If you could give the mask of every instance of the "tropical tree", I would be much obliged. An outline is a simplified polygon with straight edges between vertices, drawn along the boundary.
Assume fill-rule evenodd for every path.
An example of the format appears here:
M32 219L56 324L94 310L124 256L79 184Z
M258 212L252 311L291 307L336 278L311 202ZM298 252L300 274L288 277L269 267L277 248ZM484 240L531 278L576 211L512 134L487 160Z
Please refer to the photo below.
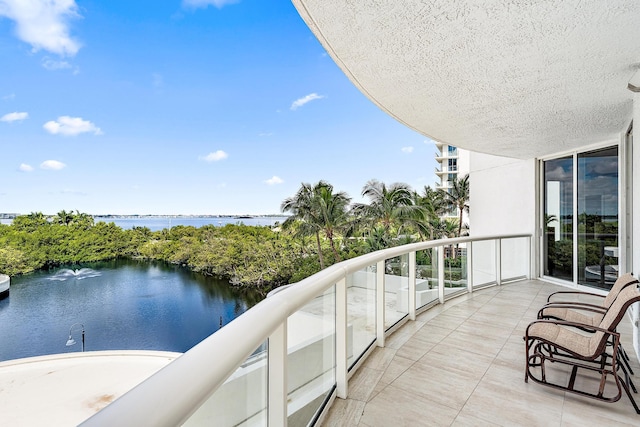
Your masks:
M314 187L314 196L312 200L312 209L315 213L314 217L323 233L329 241L336 263L342 260L335 246L334 239L337 233L343 233L348 227L349 218L348 213L348 208L351 200L345 192L340 192L334 193L332 184L321 181Z
M424 212L424 221L416 227L421 236L421 238L427 235L429 240L435 239L438 234L441 223L440 217L446 213L447 209L447 204L442 193L442 192L433 189L429 186L424 186L422 194L414 191L414 204L421 207Z
M401 183L395 183L387 187L385 183L380 182L376 180L371 180L363 186L362 195L369 198L370 202L368 205L364 204L358 204L354 205L354 211L356 215L364 214L374 226L381 225L386 236L386 240L390 240L390 232L392 227L396 227L398 234L404 226L413 225L424 219L424 209L418 205L414 204L413 193L411 189L407 184Z
M73 211L68 212L64 210L59 211L53 219L53 223L64 225L68 225L73 221L74 217Z
M469 197L470 193L469 186L469 174L452 181L452 187L447 190L449 191L441 190L442 195L448 206L457 210L459 215L458 222L458 237L461 236L463 224L463 212L469 212Z
M281 205L281 212L289 212L293 215L282 224L284 229L295 228L294 235L301 236L315 235L321 269L325 268L320 235L324 234L328 240L336 261L340 262L341 258L336 248L334 239L337 233L345 232L348 221L348 208L351 199L343 192L334 193L333 186L324 180L312 185L304 182L294 196L284 200Z

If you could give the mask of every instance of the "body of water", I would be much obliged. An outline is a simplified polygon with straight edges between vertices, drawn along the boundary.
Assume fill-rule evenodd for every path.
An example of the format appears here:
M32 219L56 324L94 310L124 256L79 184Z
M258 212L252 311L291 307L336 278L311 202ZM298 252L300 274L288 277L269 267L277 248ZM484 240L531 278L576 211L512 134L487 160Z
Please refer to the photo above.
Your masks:
M95 222L104 222L108 223L112 222L116 225L124 229L130 229L134 227L146 227L153 231L157 231L179 225L199 227L206 225L223 226L227 224L237 224L241 223L245 225L258 226L272 226L278 223L282 223L288 218L281 216L239 217L139 217L132 218L118 217L106 217L94 216ZM0 224L11 224L11 219L0 219Z
M84 324L86 339L85 351L128 349L159 350L184 352L220 328L221 319L224 325L237 317L262 298L258 295L249 295L235 291L227 282L200 275L172 265L124 260L119 260L63 268L12 278L10 296L0 302L0 360L4 360L81 350L81 327L73 327L73 336L77 344L70 347L65 346L71 325L78 323Z

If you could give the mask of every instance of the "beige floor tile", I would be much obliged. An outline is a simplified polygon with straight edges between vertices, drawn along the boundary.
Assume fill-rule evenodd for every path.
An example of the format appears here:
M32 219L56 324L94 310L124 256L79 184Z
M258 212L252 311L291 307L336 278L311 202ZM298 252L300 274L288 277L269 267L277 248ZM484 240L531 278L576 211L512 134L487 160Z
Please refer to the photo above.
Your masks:
M439 367L426 364L415 364L397 378L391 385L402 390L407 395L416 397L420 400L425 400L432 401L456 410L460 410L463 406L477 385L481 376L459 371L446 370Z
M348 396L350 399L367 402L374 388L381 378L384 372L380 370L373 369L365 367L361 367L349 381Z
M388 384L392 382L396 379L410 367L416 362L413 360L396 355L386 369L383 374L380 380L381 383Z
M383 371L388 365L394 357L397 350L384 347L376 347L372 353L365 361L362 366Z
M360 420L360 426L383 427L449 426L454 420L457 415L458 411L425 399L420 400L402 390L390 385L381 392L365 406L364 412Z
M500 425L489 421L480 419L471 415L467 413L461 412L456 418L453 423L451 427L496 427Z
M345 400L341 399L335 399L327 417L323 422L322 425L328 427L357 426L364 410L365 402L358 401L350 399Z
M516 390L507 383L503 384L482 380L460 413L477 417L483 420L495 423L502 426L539 426L543 427L554 426L560 426L563 402L562 395L543 395L520 390Z

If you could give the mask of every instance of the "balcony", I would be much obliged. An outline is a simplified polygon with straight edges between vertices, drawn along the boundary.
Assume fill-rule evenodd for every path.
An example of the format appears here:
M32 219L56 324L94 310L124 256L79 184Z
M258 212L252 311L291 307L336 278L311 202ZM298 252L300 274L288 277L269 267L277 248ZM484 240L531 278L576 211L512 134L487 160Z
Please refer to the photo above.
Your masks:
M334 426L439 425L539 425L550 426L573 425L638 425L640 419L625 395L616 403L608 404L534 384L524 382L524 343L522 337L529 322L535 319L537 310L545 301L549 293L565 288L534 280L529 280L486 289L451 300L418 316L415 321L407 324L388 339L384 347L375 350L350 381L350 395L346 400L336 399L323 425ZM630 323L625 321L620 330L625 348L632 348ZM632 367L636 373L640 370L637 360L633 360Z
M451 166L451 167L443 165L439 170L436 166L435 170L435 174L439 176L451 173L457 173L457 166Z

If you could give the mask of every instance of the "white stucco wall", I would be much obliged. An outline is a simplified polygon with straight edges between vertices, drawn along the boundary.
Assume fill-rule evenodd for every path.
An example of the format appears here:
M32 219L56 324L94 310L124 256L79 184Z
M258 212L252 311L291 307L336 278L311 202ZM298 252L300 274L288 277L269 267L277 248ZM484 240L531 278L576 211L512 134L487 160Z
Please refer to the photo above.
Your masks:
M492 234L519 233L535 233L536 204L535 195L535 171L536 163L535 159L523 160L470 152L470 213L469 218L471 226L470 235L477 236Z

